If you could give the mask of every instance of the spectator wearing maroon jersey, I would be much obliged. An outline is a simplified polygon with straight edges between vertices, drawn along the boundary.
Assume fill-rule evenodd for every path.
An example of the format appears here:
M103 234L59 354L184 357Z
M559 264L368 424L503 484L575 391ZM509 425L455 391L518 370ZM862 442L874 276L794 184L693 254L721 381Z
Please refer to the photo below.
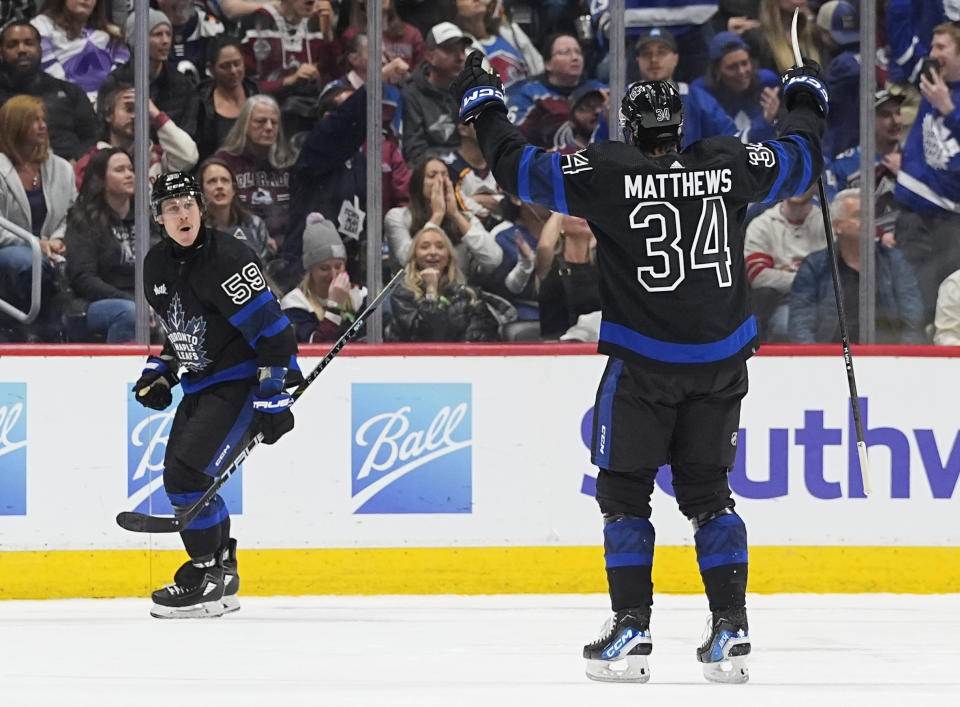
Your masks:
M531 144L549 149L556 144L558 131L570 118L571 107L570 98L574 92L585 87L590 89L603 91L607 88L596 80L584 78L584 62L582 50L576 38L568 34L553 34L544 43L545 72L511 85L506 95L510 119L516 125Z

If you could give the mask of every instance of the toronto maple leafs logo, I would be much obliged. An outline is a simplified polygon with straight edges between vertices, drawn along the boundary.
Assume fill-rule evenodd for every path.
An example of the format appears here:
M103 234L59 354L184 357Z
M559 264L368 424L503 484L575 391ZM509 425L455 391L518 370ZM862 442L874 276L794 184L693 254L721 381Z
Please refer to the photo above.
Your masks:
M944 122L942 117L935 117L932 112L924 116L922 125L923 145L926 162L935 169L943 170L947 169L950 161L960 150L960 145Z
M158 316L159 321L181 364L193 373L201 371L212 362L207 358L205 348L206 322L204 318L195 316L186 321L179 294L175 294L171 300L165 318Z

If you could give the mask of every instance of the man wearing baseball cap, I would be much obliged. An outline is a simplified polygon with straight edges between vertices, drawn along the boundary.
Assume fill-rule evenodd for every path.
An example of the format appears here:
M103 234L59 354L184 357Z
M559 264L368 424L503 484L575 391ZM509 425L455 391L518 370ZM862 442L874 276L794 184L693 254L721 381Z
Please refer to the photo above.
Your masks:
M673 83L680 94L684 109L684 120L682 140L682 148L702 138L724 135L737 135L737 126L712 95L701 89L673 79L679 60L676 38L669 30L662 28L651 28L640 35L635 44L635 56L641 79L645 81L664 80Z
M553 147L563 153L573 152L583 148L592 142L597 142L602 122L602 118L607 108L607 93L599 88L588 84L582 84L569 95L569 119L557 130Z
M833 46L835 55L829 64L826 74L827 81L835 95L844 97L844 101L838 101L832 106L824 139L824 155L837 155L859 144L859 81L861 66L858 28L859 24L857 9L845 0L830 0L821 7L817 17L817 24L826 43ZM878 75L877 83L882 86L885 80Z
M878 196L881 192L881 179L886 178L891 182L883 192L891 191L900 167L904 122L901 116L901 106L905 99L904 95L891 93L886 89L879 89L874 94L877 176ZM856 146L837 155L830 169L833 185L839 190L860 186L860 147Z
M460 141L456 130L459 105L448 87L464 66L466 48L471 40L452 22L441 22L430 29L425 38L425 61L414 69L411 80L403 90L403 126L404 158L412 164L422 158L428 150L450 156L454 154Z

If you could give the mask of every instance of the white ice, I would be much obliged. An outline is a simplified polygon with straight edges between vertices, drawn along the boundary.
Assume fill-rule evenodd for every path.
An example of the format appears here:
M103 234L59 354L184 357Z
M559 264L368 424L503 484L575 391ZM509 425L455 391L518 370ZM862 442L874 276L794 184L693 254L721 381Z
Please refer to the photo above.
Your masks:
M464 707L660 705L907 707L960 705L960 596L880 595L751 595L749 605L753 650L750 683L742 686L706 684L693 655L707 617L701 596L656 596L652 626L651 681L645 685L593 683L584 677L580 648L594 638L608 612L605 595L561 595L242 598L241 612L213 620L161 621L148 617L149 600L0 601L0 704L4 707L142 707L271 706Z

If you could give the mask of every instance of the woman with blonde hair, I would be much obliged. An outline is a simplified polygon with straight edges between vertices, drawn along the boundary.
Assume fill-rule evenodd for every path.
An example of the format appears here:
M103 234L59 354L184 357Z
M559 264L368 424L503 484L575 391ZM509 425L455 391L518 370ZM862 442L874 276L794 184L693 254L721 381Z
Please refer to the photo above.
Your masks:
M455 192L446 164L438 158L428 156L413 167L409 184L410 204L389 209L384 218L384 234L396 266L401 267L408 262L412 247L413 235L428 224L439 227L453 244L462 273L471 284L482 279L501 264L503 256L503 249L477 218L462 209Z
M404 269L405 273L402 285L394 290L391 297L392 318L387 338L398 341L439 342L470 342L499 340L497 320L484 303L481 293L467 286L465 278L457 263L457 255L450 240L441 227L428 221L414 237Z
M227 164L235 175L239 186L238 196L246 207L265 221L270 235L280 248L287 229L290 198L289 180L290 168L296 160L297 153L284 135L279 107L275 99L266 95L259 94L248 97L233 126L226 136L223 143L214 156Z
M73 169L67 161L53 153L50 147L44 104L40 98L21 94L10 99L0 107L0 215L37 237L44 257L42 294L49 295L54 279L50 258L62 260L67 213L77 196ZM0 270L11 273L16 286L5 298L24 310L29 306L27 295L30 291L32 256L30 247L21 239L0 228Z
M760 0L758 16L760 27L744 34L744 38L754 47L759 66L780 73L794 66L795 62L790 34L794 10L799 9L798 28L798 39L803 57L820 63L821 59L820 39L816 31L815 23L810 15L807 0Z

